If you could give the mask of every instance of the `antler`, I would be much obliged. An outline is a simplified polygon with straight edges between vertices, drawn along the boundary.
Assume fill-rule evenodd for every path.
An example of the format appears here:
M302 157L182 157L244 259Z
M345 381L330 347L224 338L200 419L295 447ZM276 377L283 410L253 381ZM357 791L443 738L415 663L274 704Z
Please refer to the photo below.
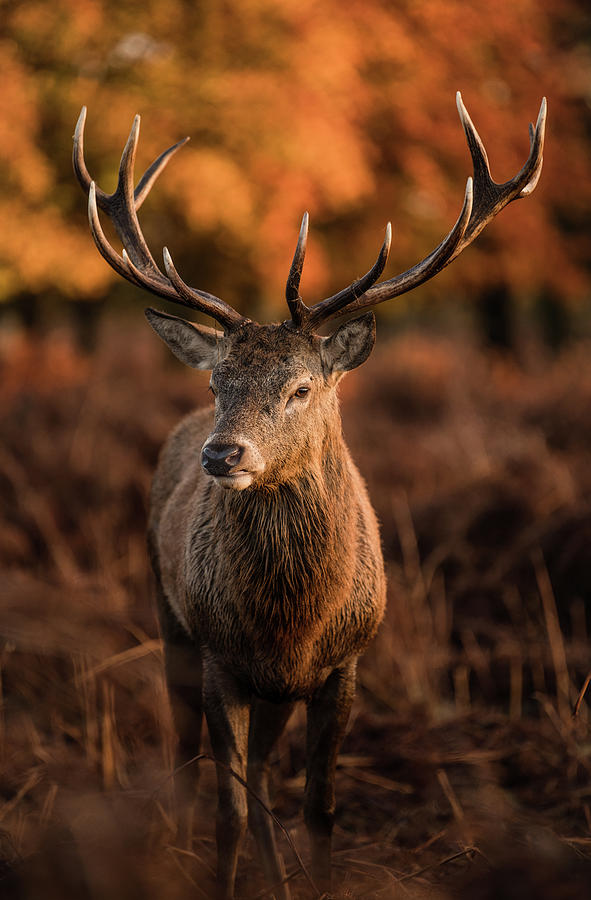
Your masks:
M145 172L134 191L133 173L140 128L140 115L136 116L121 158L117 188L110 196L96 186L85 165L83 142L87 109L83 106L76 127L74 137L73 160L74 171L81 186L88 195L88 212L91 231L99 252L116 272L134 284L174 302L212 316L228 331L233 330L249 320L242 316L228 304L211 294L188 286L177 273L167 248L163 252L166 277L158 268L148 248L139 224L137 212L157 178L171 158L190 138L185 138L162 153ZM98 213L98 207L109 216L123 245L122 256L110 245L102 229Z
M410 269L391 279L375 284L385 265L390 244L390 223L386 230L386 238L374 267L362 278L341 292L310 307L305 306L298 294L299 282L304 259L308 221L305 215L287 286L287 297L294 325L310 330L333 317L371 307L409 291L430 279L457 257L476 237L498 212L515 199L527 196L533 192L541 175L547 105L545 97L542 101L535 129L530 123L530 153L524 166L514 178L500 185L493 181L485 148L468 114L458 90L456 97L457 107L466 136L473 163L473 177L468 178L461 212L453 228L440 244L425 258Z

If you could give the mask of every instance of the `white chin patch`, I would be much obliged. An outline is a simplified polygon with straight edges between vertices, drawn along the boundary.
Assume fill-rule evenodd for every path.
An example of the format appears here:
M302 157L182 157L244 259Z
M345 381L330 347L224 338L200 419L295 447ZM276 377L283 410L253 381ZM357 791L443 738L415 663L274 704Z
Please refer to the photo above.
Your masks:
M217 484L226 489L237 490L243 490L249 487L253 481L253 475L248 472L239 472L234 474L226 476L214 476Z

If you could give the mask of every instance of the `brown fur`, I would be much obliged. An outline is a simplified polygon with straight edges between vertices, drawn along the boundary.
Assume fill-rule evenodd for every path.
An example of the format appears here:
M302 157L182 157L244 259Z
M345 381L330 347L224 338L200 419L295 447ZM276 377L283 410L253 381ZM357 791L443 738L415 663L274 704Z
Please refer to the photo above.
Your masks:
M335 386L343 371L359 363L359 341L373 344L373 323L364 322L363 327L351 323L330 340L304 334L289 326L246 326L220 343L211 378L217 393L216 408L194 412L182 421L163 448L153 485L149 531L151 551L165 618L172 614L195 647L194 667L203 655L207 693L208 678L219 687L222 705L227 700L228 680L251 701L279 703L304 700L311 709L322 693L330 694L330 682L345 673L343 693L332 700L338 714L322 755L333 779L336 756L352 698L355 661L377 630L385 604L385 582L377 523L365 487L343 440ZM201 448L212 436L230 443L242 440L252 447L252 458L264 467L245 490L226 490L201 468ZM319 828L330 833L334 803L331 784L327 795L308 801L307 821L313 832L315 818L329 817ZM178 664L173 641L168 641L168 668ZM310 394L302 401L292 394L303 382ZM317 861L317 877L327 882L326 862ZM233 875L228 875L222 892L231 897ZM185 755L198 753L198 747L185 747ZM199 700L192 699L195 715L199 715ZM312 747L321 733L308 735ZM246 763L238 752L235 765ZM287 897L287 887L276 894Z

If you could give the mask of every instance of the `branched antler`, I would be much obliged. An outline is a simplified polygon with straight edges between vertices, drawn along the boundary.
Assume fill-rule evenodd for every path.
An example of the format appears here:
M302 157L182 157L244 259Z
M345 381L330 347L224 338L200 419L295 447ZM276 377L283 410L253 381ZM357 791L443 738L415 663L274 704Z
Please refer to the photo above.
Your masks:
M134 284L171 301L212 316L228 331L236 328L248 320L222 300L209 293L187 286L175 269L168 250L164 248L165 276L160 270L153 259L140 228L137 212L157 178L171 158L189 139L185 138L162 153L145 172L134 191L133 173L140 128L140 115L136 116L121 158L117 188L113 194L108 195L93 183L85 164L83 141L87 107L83 107L78 120L74 136L73 163L75 173L82 188L88 195L88 212L91 231L99 252L116 272ZM100 224L98 207L109 216L123 245L121 256L109 243Z
M368 308L407 292L430 279L457 257L476 237L500 210L514 200L532 193L541 175L547 106L545 97L542 101L535 129L530 123L530 153L524 166L514 178L502 184L495 183L491 176L485 148L468 114L458 90L456 97L458 110L473 161L473 177L468 178L461 212L453 228L440 244L425 258L410 269L391 279L375 284L385 265L390 244L390 225L388 224L385 240L375 265L365 276L341 292L308 308L299 297L299 283L305 252L308 219L305 215L288 282L287 297L294 325L310 330L334 317Z
M286 286L286 298L294 326L309 332L333 317L369 308L407 292L435 276L467 247L498 212L515 199L528 196L536 187L542 168L547 104L543 98L535 128L530 124L530 153L524 166L514 178L502 184L495 183L491 176L486 151L458 92L456 97L458 110L473 161L473 177L468 178L461 212L454 226L441 243L419 263L397 276L376 284L386 264L391 242L391 224L387 224L385 238L376 262L365 275L343 290L311 307L304 304L298 291L306 250L309 219L307 212L303 216L297 245ZM111 267L130 282L164 298L212 316L229 332L249 321L224 301L207 292L188 286L177 273L167 247L163 251L165 274L157 267L140 229L137 212L158 176L176 151L186 143L186 138L166 150L147 169L134 191L133 170L139 135L140 117L136 116L121 158L117 188L113 194L108 195L93 183L85 164L83 144L86 107L83 107L75 130L73 160L75 173L89 200L88 206L90 226L97 247ZM109 216L123 245L121 256L109 243L100 224L98 208Z

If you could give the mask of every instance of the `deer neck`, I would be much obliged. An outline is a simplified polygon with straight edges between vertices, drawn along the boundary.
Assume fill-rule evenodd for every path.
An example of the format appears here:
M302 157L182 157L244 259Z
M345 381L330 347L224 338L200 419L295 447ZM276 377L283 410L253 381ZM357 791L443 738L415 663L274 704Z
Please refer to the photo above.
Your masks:
M219 531L225 544L224 551L233 562L241 592L253 616L260 622L262 616L268 619L269 633L278 639L281 634L294 634L294 628L314 627L323 608L331 604L336 596L343 593L343 581L350 567L345 564L353 551L355 510L349 456L341 434L339 419L339 429L328 428L314 453L290 478L240 492L224 492L219 510Z

